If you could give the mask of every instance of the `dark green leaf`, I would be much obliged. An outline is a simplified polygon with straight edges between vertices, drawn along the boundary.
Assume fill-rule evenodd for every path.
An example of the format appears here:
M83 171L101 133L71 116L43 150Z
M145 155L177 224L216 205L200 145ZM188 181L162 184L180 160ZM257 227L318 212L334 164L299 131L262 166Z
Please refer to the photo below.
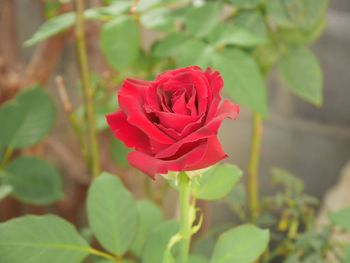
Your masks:
M54 202L62 198L64 195L62 191L62 184L60 176L55 167L44 161L33 157L19 157L9 164L5 172L3 179L4 183L13 187L12 195L23 202L39 205L46 205Z
M55 216L49 215L44 216L27 216L14 219L4 223L0 224L0 248L1 262L12 263L48 263L80 263L86 258L90 250L89 246L83 238L77 232L73 225Z
M239 103L250 108L252 110L260 113L265 117L267 114L267 106L266 89L264 80L258 66L253 58L239 49L227 48L222 52L216 53L214 57L214 65L221 73L225 83L224 91L226 91L228 95Z
M100 43L102 51L108 62L110 64L118 71L121 71L127 67L131 66L132 64L137 58L139 54L140 42L140 35L138 27L135 21L129 18L119 17L105 24L102 29L100 37Z
M350 208L345 208L330 214L330 218L333 224L342 228L345 230L350 230Z
M214 29L219 22L222 7L220 3L216 3L207 3L202 6L198 7L192 7L188 9L186 13L185 20L186 30L195 36L199 37L203 37L207 35L210 31Z
M138 214L136 205L131 194L123 185L117 177L103 172L93 183L88 192L87 207L88 218L90 226L101 245L111 253L121 256L128 250L135 236L138 222Z
M150 232L156 227L162 223L163 217L162 210L158 206L151 202L146 200L141 201L137 202L137 206L139 218L139 222L136 236L131 247L131 251L136 255L141 256L146 239Z
M266 249L269 241L269 230L262 230L252 225L244 225L232 229L222 234L217 242L215 246L213 255L210 263L231 263L235 262L244 263L251 263L255 262Z
M317 59L310 50L304 47L297 47L293 48L290 48L280 60L278 64L278 68L282 78L286 83L288 88L296 94L309 102L319 106L322 104L322 93L323 83L322 70Z
M24 115L24 113L22 109L19 104L15 101L13 102L9 102L3 105L0 109L0 121L1 125L0 134L0 150L11 142L12 139L15 133L17 132L21 125L21 121Z
M142 263L149 263L162 262L163 258L164 252L168 243L173 235L177 233L178 229L178 223L175 221L168 221L161 224L157 227L148 235L143 252L142 257Z
M9 185L0 185L0 201L5 198L9 195L10 195L13 190L13 187Z
M228 164L224 164L222 165L217 165L210 168L201 175L196 177L192 184L192 192L195 197L199 199L208 200L213 200L220 199L224 197L229 194L232 189L242 176L242 171L236 166Z

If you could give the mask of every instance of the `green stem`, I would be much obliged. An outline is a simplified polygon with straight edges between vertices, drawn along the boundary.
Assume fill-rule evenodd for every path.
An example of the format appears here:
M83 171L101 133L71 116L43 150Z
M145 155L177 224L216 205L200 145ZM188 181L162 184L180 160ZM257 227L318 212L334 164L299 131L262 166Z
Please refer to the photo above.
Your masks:
M86 142L88 146L88 159L89 169L91 173L94 178L98 176L100 172L100 165L99 150L97 133L96 126L94 103L94 95L92 86L90 78L89 68L89 64L87 54L85 36L84 13L84 0L76 0L76 27L75 29L78 58L80 69L82 81L83 96L83 100L85 113L85 119L87 126Z
M0 165L0 176L2 175L5 168L8 164L10 161L12 156L13 150L12 148L6 148L1 162Z
M90 254L98 256L115 262L118 263L122 263L122 260L118 257L114 257L114 256L99 250L92 248L91 247L88 251Z
M179 258L181 263L188 263L189 252L191 236L191 230L192 220L190 215L191 211L190 198L190 179L184 171L179 174L179 195L180 217L180 233L183 238L180 243L180 251Z
M258 113L253 113L253 120L252 127L253 125L252 136L249 164L248 165L247 193L248 201L248 206L250 214L251 219L253 220L257 218L259 214L259 175L258 171L259 167L261 146L262 134L262 116Z

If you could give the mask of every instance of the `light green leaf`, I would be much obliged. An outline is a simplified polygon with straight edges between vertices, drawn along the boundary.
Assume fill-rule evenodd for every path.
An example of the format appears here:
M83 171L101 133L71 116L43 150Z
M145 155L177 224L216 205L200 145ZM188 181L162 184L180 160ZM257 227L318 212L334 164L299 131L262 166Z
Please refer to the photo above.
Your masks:
M48 263L80 263L86 258L89 253L89 246L84 239L80 237L74 226L60 218L52 215L44 216L27 216L11 220L0 224L0 248L1 262L12 263Z
M266 38L266 34L267 35L263 16L261 14L258 10L254 11L242 11L244 10L240 11L234 16L233 23L236 26L240 26L238 27L244 28L258 35L263 38Z
M208 38L211 43L216 46L231 44L244 47L252 47L258 45L264 44L266 41L266 39L247 29L243 27L235 26L228 24L219 24L211 33Z
M162 2L162 0L140 0L137 5L136 7L136 11L141 12L145 11L153 7Z
M167 58L176 56L178 53L178 48L186 44L186 43L189 39L188 37L183 34L179 33L175 33L169 35L163 39L156 43L156 45L152 48L152 52L155 57L162 58Z
M193 39L191 39L182 45L178 47L178 53L175 59L177 62L177 66L180 67L184 67L194 65L196 65L202 68L206 68L207 67L211 64L211 60L214 53L214 49L212 46L208 45L203 42L199 40Z
M188 8L185 16L185 20L186 30L192 34L197 37L203 37L207 35L211 30L213 30L220 21L220 16L222 7L220 3L207 3L202 6L198 7L194 7Z
M12 136L7 145L11 148L22 148L30 146L40 141L49 131L53 124L54 120L55 112L53 103L50 97L38 86L24 90L16 96L15 101L14 111L21 111L16 113L12 112L18 119L7 120L6 123L11 123L9 126L17 128L12 130ZM17 122L17 125L12 125L13 120Z
M93 183L88 192L87 207L88 218L90 226L96 237L102 246L111 253L121 256L128 250L135 236L138 222L138 214L136 205L131 194L123 185L117 177L103 172Z
M20 106L16 101L12 101L4 104L0 109L0 121L1 125L0 134L0 150L7 145L8 145L11 140L20 127L21 123L21 121L24 115L23 110Z
M189 259L189 263L209 263L209 260L202 256L198 255L190 255Z
M50 204L64 197L62 190L62 184L60 176L55 167L44 161L33 157L19 157L9 164L3 177L3 181L4 183L13 187L12 195L23 202L39 205L45 205Z
M56 35L73 26L75 22L75 13L71 12L56 16L48 20L41 25L31 38L25 41L24 45L28 47L28 46L32 46L41 42L52 36ZM126 11L130 8L130 1L118 1L118 2L106 7L97 8L93 9L89 9L84 12L85 19L105 19L106 15L109 18L114 17Z
M102 28L100 39L100 45L103 53L109 64L111 64L117 71L121 71L132 64L137 58L139 54L140 42L140 35L138 27L135 21L129 18L123 17L119 17L105 24Z
M229 2L233 4L233 5L238 7L241 8L254 8L259 4L260 0L229 0Z
M297 95L310 102L316 105L320 106L322 103L322 93L323 83L322 70L317 59L310 50L304 47L295 47L289 49L280 60L278 64L278 69L280 73L282 78L286 83L288 88Z
M139 223L137 229L137 233L135 237L131 247L131 251L137 256L141 256L146 239L149 233L157 226L161 223L163 219L163 215L162 211L158 206L151 202L147 200L142 200L137 202L137 207L139 218Z
M345 230L350 230L350 206L349 208L345 208L335 212L331 214L330 215L331 222L335 225L340 227L344 229Z
M227 231L220 236L215 246L212 258L210 263L251 263L255 262L266 249L269 241L269 230L262 230L252 225L243 225Z
M140 19L142 24L147 28L166 32L173 31L175 28L174 20L173 19L171 10L170 10L166 8L156 8L158 9L153 9L143 14Z
M222 165L217 165L210 168L206 171L200 176L195 177L192 186L192 192L195 197L199 199L208 200L213 200L220 199L224 197L229 194L232 189L240 179L242 175L242 171L236 166L228 164L224 164Z
M9 185L0 185L0 200L1 200L5 198L13 191L13 187Z
M214 67L220 71L223 77L225 85L224 90L228 95L242 105L249 107L253 111L261 113L263 116L267 116L267 99L265 83L261 73L257 64L253 58L239 49L231 48L227 48L222 52L216 53L214 57Z
M127 155L131 150L127 148L126 147L122 142L114 138L112 138L112 144L111 142L112 152L112 156L117 165L121 167L126 167L128 166Z
M350 262L350 246L349 245L345 248L345 252L344 261L343 262L345 263Z
M171 237L177 233L178 229L178 223L175 221L168 221L161 224L157 227L148 235L144 248L142 256L142 263L149 263L162 262L165 250L168 243Z

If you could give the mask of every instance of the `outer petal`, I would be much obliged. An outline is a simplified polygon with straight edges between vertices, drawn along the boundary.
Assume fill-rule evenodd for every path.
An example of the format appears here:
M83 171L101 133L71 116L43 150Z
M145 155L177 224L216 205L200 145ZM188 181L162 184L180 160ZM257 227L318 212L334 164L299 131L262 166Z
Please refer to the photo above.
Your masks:
M217 71L212 71L210 67L205 71L205 75L207 78L210 86L211 92L211 97L209 103L207 117L207 121L210 121L215 115L218 109L219 104L221 100L221 98L220 93L224 85L224 82L219 72Z
M125 114L120 110L118 112L112 113L106 116L107 122L109 125L116 138L124 142L127 147L134 148L137 150L140 150L144 152L150 152L150 142L147 136L138 128L131 125L127 122L127 118Z
M128 122L142 130L150 139L166 144L170 144L175 141L160 130L146 117L143 106L148 87L147 85L139 84L144 82L137 81L128 79L124 83L122 88L119 93L118 98L120 106L125 113L127 117Z

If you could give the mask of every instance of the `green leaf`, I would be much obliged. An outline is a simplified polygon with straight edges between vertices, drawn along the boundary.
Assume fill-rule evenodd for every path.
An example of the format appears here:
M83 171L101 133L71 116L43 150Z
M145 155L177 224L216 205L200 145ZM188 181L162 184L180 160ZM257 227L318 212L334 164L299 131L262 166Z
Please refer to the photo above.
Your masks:
M223 77L225 84L224 91L226 91L228 95L239 103L250 108L252 110L260 113L264 116L267 116L267 102L266 89L263 77L255 60L249 55L238 49L231 48L227 48L222 52L216 53L214 57L214 67L220 71Z
M141 12L145 11L153 7L162 2L162 0L140 0L137 5L136 7L136 11Z
M185 16L185 20L186 30L192 34L197 37L203 37L207 35L211 30L213 30L220 21L220 16L222 7L220 3L207 3L199 7L194 7L188 8Z
M205 258L205 257L198 255L190 255L189 259L189 263L209 263L208 259Z
M179 33L175 33L169 35L155 44L156 45L152 48L152 52L155 57L162 58L167 58L176 56L178 54L178 50L179 46L185 45L189 38L183 34Z
M157 226L161 223L163 219L163 215L162 211L158 206L151 202L147 200L142 200L137 202L137 207L139 218L139 223L137 229L136 235L134 239L131 247L131 251L137 256L141 256L146 239L150 232Z
M143 14L142 14L140 19L142 24L147 28L166 32L173 31L175 28L174 20L173 19L171 10L170 10L166 8L158 8L149 11Z
M11 140L20 127L21 122L20 122L23 117L24 113L19 104L15 101L11 102L8 102L3 105L0 109L0 121L1 125L0 134L0 150L7 145L8 145Z
M61 177L55 167L44 161L33 157L19 157L9 164L3 177L3 182L13 187L12 195L18 199L24 202L37 205L45 205L50 204L62 198L63 197Z
M125 146L122 142L116 139L112 138L112 144L111 142L112 152L112 156L117 165L121 167L127 167L129 164L127 160L127 155L131 150Z
M220 236L218 241L215 246L212 258L210 263L231 263L235 262L240 263L251 263L255 262L266 249L269 241L269 230L262 230L252 225L244 225L232 229L224 233Z
M244 10L240 11L234 16L233 21L234 25L239 27L244 28L260 36L261 37L266 38L267 33L266 32L265 24L264 19L260 12L258 10L250 11L242 11Z
M350 246L349 245L345 248L345 252L344 261L343 262L345 263L350 262Z
M258 3L259 5L260 0L229 0L229 2L233 4L233 5L238 7L241 8L253 8L257 7Z
M13 191L13 187L9 185L0 185L0 200L1 200L5 198Z
M202 68L206 68L207 67L211 64L211 60L214 53L214 49L212 46L208 45L203 42L199 40L193 39L191 39L182 45L178 47L178 53L175 59L177 62L177 66L180 67L185 67L187 66L196 65Z
M289 49L280 60L278 64L278 69L282 78L286 83L288 88L297 95L310 102L318 106L322 105L322 91L323 83L322 70L317 59L310 50L304 47L295 47Z
M52 18L43 23L34 34L34 35L23 44L26 46L32 46L39 43L48 38L58 34L69 28L73 26L75 22L75 13L70 12ZM105 7L97 8L93 9L89 9L84 12L85 19L105 19L105 17L114 17L126 11L130 8L130 1L118 1L118 2L109 6Z
M103 247L111 253L120 256L124 254L129 248L135 236L138 222L138 214L136 205L131 194L123 185L117 177L103 172L93 183L88 192L87 205L87 209L89 224L97 239Z
M139 54L140 42L140 35L138 27L135 21L129 18L123 17L119 17L105 24L102 28L100 39L100 45L103 53L109 64L113 66L117 71L121 71L127 67L131 66L132 64L137 58Z
M228 24L219 24L211 33L208 38L211 43L216 46L231 44L244 47L252 47L258 45L264 44L266 41L266 39L247 29L243 27L235 26Z
M192 192L195 197L199 199L208 200L213 200L220 199L224 197L229 194L232 189L240 179L242 175L242 171L236 166L228 164L224 164L222 165L217 165L210 168L206 171L200 176L195 177L192 187Z
M177 233L178 229L178 223L175 221L168 221L163 223L158 226L148 235L144 248L142 255L142 263L149 263L162 262L163 258L164 252L171 237Z
M345 208L335 212L331 214L330 215L331 222L335 225L340 227L344 229L345 230L350 230L350 206L349 208Z
M80 237L74 226L60 218L52 215L44 216L26 216L8 221L0 224L0 248L1 262L12 263L48 263L78 263L83 261L89 253L90 248L84 239Z
M10 111L9 117L17 116L17 119L8 119L5 123L9 124L9 131L12 131L12 136L9 138L7 146L11 148L22 148L30 146L40 141L49 131L53 124L54 120L55 112L53 103L50 97L38 86L24 90L16 96L14 103L16 104ZM16 125L12 123L16 121Z

